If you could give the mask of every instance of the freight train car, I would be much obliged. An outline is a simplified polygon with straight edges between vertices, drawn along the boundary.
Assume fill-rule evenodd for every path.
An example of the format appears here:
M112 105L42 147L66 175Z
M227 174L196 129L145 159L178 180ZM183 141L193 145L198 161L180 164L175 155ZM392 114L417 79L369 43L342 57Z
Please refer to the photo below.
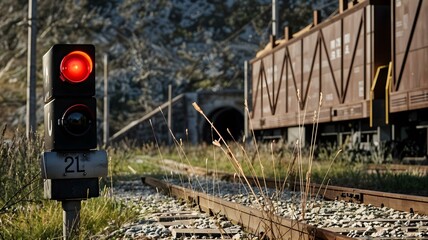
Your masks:
M410 156L425 156L427 151L428 103L428 19L428 1L420 0L368 0L350 1L340 0L338 14L322 22L319 21L318 12L314 11L314 20L312 24L299 32L291 35L288 28L284 28L284 39L276 40L272 38L266 48L260 51L251 62L252 80L252 99L251 126L258 136L265 138L283 138L289 142L311 136L313 124L318 123L319 128L317 132L320 141L330 141L341 144L347 140L362 147L387 142L396 144L395 149L399 157Z

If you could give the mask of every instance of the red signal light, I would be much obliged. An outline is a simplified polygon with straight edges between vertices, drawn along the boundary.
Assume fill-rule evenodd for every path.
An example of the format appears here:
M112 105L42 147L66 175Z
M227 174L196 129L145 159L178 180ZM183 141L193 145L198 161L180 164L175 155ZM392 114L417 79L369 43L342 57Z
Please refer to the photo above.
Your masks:
M73 51L64 57L61 62L60 67L61 76L60 77L63 81L67 81L71 83L79 83L85 81L91 73L93 69L93 65L92 60L88 54L84 52L80 51Z

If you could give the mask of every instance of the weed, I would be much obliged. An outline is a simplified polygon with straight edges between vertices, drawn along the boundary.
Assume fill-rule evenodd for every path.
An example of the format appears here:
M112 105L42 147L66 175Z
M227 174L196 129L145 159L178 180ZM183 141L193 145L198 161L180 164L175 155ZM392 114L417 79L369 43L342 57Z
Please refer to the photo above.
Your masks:
M0 137L0 239L57 239L62 238L62 212L61 202L43 199L43 186L40 171L40 158L43 148L43 139L36 133L31 139L27 139L19 130L9 139L5 139L5 126ZM115 230L125 223L135 220L138 213L133 209L114 197L111 188L117 179L126 178L135 178L134 174L140 178L141 173L160 171L149 160L143 164L132 161L141 150L135 147L129 142L123 142L120 147L108 148L110 179L101 179L102 192L100 197L82 201L80 229L79 239L87 239L98 234ZM137 174L128 173L130 168L135 169Z
M33 138L27 139L19 136L23 135L21 131L17 130L14 136L10 139L4 139L6 128L4 125L0 139L0 182L2 183L0 186L0 214L14 209L16 205L27 202L39 202L42 196L40 167L39 163L42 149L43 149L43 143L41 137L35 133Z

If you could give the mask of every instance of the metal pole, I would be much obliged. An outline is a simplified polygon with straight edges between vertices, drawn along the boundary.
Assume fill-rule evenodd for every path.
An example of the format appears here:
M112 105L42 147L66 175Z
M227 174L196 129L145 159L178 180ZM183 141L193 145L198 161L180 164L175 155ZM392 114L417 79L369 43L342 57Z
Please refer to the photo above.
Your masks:
M26 117L26 135L28 139L32 132L36 132L36 90L35 86L36 80L36 37L37 37L36 33L37 6L37 0L29 0L28 4L28 38L27 61L27 101L26 106L27 110Z
M108 58L107 54L104 54L104 80L104 133L103 139L104 141L104 145L107 146L108 146L109 142L109 105L108 86Z
M278 30L277 24L278 20L278 11L277 2L276 0L272 0L272 35L275 37L279 37L277 36Z
M168 120L167 118L168 124L168 129L172 131L172 86L170 83L168 86ZM172 143L172 138L171 134L168 134L168 145L171 145Z
M63 239L65 240L69 239L73 239L79 236L80 218L81 201L79 200L64 200L63 202L62 200L63 216Z
M249 109L248 102L249 102L248 97L248 61L245 61L244 64L244 99L245 103L244 110L244 137L245 141L249 136L248 135L249 131L248 120L248 113Z

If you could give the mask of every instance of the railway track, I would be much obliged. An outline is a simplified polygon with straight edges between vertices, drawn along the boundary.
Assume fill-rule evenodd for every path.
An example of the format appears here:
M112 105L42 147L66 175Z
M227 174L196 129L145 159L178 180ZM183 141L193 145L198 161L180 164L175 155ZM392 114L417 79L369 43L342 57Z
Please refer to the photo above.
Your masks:
M328 186L312 183L309 187L314 190L321 192L326 200L343 200L343 201L376 206L379 207L387 207L406 212L428 215L428 197L391 193L344 187L334 186ZM232 181L236 180L236 175L229 173L208 170L204 168L191 166L186 164L180 163L170 160L163 160L163 168L168 171L173 171L188 175L205 175L214 176L217 178ZM247 177L250 184L254 185L258 182L262 182L266 187L275 188L275 187L283 184L282 182L278 183L273 179L260 179L251 177ZM296 183L292 186L288 185L289 189L295 191L300 191L301 184Z
M210 215L219 215L224 216L231 221L240 225L245 229L260 238L275 239L351 239L355 238L388 239L428 239L428 218L412 218L418 213L409 213L392 218L378 218L364 219L358 222L362 225L353 225L346 227L330 226L332 227L316 227L305 222L310 222L310 220L289 219L275 214L271 211L264 209L259 209L249 206L245 206L236 202L226 200L222 198L173 184L150 177L143 177L143 182L178 198L184 199L189 203L198 207L201 211ZM402 200L404 196L396 196L390 199L388 203ZM350 204L344 201L334 201L339 204L343 205ZM392 211L384 206L378 211ZM340 221L346 221L347 216L344 215ZM191 234L193 230L180 230ZM320 215L327 215L332 213L323 213L319 212ZM425 204L428 203L427 198L425 198ZM355 208L348 211L355 211ZM408 196L406 201L410 201ZM356 207L358 212L360 207ZM388 193L385 197L389 197Z
M187 237L195 239L196 238L201 238L205 239L210 238L217 238L230 239L241 231L240 227L233 226L230 222L226 221L224 217L222 218L207 218L206 214L195 211L183 211L179 212L165 213L160 214L156 214L155 218L158 223L166 228L173 226L180 226L171 228L171 235L173 239L181 239Z
M365 190L333 186L326 187L315 184L309 186L311 192L321 192L325 200L350 208L339 215L339 220L328 219L329 215L334 215L334 208L329 211L322 210L315 211L324 203L313 202L308 209L309 215L318 220L284 217L266 209L258 209L253 206L240 204L240 200L230 198L225 201L224 197L211 195L203 192L196 191L195 187L188 188L150 177L143 177L143 182L178 198L184 199L209 215L221 215L239 225L256 236L272 239L340 239L363 238L386 239L428 239L428 217L422 215L428 215L428 198L424 197ZM164 166L189 175L214 175L218 178L229 181L236 181L237 177L227 173L212 172L206 169L194 167L179 163L166 161ZM369 217L356 221L345 212L361 212L365 209L377 207L375 211L382 212L405 211L401 214L395 213L388 217L376 213ZM265 179L263 184L272 188L281 185L270 179ZM300 192L300 184L289 186L293 191ZM249 184L254 184L262 179L248 178ZM255 198L248 202L257 202ZM335 221L346 224L334 224Z
M173 196L184 199L193 204L197 205L201 211L212 214L223 215L227 218L242 225L246 229L258 236L262 238L268 237L270 239L311 239L315 238L324 239L350 239L348 237L329 231L313 227L309 225L300 223L299 221L291 220L270 214L266 212L227 201L217 197L168 183L151 177L143 177L142 180L144 183L154 187L160 189Z

